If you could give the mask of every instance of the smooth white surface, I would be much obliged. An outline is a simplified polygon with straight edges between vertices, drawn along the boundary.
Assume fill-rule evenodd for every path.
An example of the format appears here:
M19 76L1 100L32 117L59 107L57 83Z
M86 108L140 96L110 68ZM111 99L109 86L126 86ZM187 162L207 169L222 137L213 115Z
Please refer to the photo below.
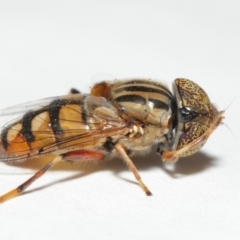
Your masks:
M72 87L76 87L87 93L95 80L94 75L100 73L110 74L117 78L145 77L163 80L170 86L173 80L178 77L185 77L193 80L202 86L220 110L226 108L236 95L237 97L227 111L225 122L234 134L222 125L216 130L200 153L186 159L181 159L176 165L176 169L168 172L154 152L149 156L142 157L134 161L143 179L154 195L150 197L146 197L135 181L133 176L120 160L105 163L98 167L87 166L79 168L63 166L57 167L31 186L27 193L0 206L0 239L7 239L174 239L240 239L240 188L239 125L240 40L240 8L239 1L125 1L95 1L57 1L0 1L0 108L30 100L65 94ZM13 167L0 163L0 194L12 189L27 179L41 164Z

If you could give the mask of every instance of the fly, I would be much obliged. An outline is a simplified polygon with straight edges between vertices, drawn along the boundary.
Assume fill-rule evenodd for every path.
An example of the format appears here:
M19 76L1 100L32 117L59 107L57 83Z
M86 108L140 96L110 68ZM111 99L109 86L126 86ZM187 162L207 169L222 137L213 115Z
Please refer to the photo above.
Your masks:
M32 103L13 108L6 109L5 114L18 111L25 108L30 109L17 119L10 122L2 128L0 139L0 162L11 162L32 159L46 156L50 153L53 158L29 179L16 188L0 197L0 203L19 195L30 185L54 165L61 161L80 162L103 161L117 156L122 158L134 175L140 186L148 196L152 193L144 183L131 159L132 156L148 151L154 143L158 144L158 152L163 162L176 162L179 158L189 156L199 151L211 134L224 118L223 111L218 112L203 89L195 83L187 79L178 78L173 82L173 94L163 83L142 79L135 79L122 81L102 82L95 84L89 94L82 94L75 90L69 95L48 99L41 100L36 104Z

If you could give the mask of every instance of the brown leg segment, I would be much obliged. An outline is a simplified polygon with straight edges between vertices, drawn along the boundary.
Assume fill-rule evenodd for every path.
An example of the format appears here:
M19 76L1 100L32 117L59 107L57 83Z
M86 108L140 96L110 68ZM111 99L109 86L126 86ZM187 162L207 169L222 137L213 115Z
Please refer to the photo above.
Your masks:
M5 194L1 196L0 197L0 203L2 203L10 199L19 195L29 186L36 180L41 177L44 173L57 163L61 161L62 160L62 156L56 156L52 161L48 163L41 169L37 172L30 178L25 182L16 188Z
M146 194L147 195L149 196L152 195L152 194L145 184L144 185L143 181L142 181L137 169L130 158L128 156L124 148L121 144L116 144L115 148L117 152L122 158L125 162L130 170L131 170L139 184Z

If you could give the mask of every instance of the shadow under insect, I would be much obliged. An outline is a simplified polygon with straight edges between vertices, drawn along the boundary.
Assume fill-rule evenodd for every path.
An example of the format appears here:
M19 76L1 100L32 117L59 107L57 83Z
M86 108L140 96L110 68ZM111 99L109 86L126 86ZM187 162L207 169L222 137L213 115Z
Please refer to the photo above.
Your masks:
M183 177L189 175L195 174L203 171L211 167L216 166L216 161L217 159L203 152L199 152L192 156L180 159L177 163L171 165L171 170L168 165L162 162L160 157L154 149L148 155L144 156L136 156L132 158L136 166L140 173L146 171L150 174L152 170L157 168L162 170L167 173L170 177L175 178ZM120 177L121 173L127 171L127 166L123 164L122 159L116 158L109 161L104 161L100 163L96 164L90 163L73 163L63 162L53 167L51 171L72 171L73 175L53 182L31 190L26 191L22 194L25 194L37 191L51 186L57 184L81 178L87 176L96 172L103 171L112 172L114 176L128 182L136 184L138 183L133 179L131 181L131 176L128 178ZM15 162L11 164L16 167L28 169L32 169L36 170L40 168L49 161L50 156L43 158L42 157L41 161L29 160L20 164Z

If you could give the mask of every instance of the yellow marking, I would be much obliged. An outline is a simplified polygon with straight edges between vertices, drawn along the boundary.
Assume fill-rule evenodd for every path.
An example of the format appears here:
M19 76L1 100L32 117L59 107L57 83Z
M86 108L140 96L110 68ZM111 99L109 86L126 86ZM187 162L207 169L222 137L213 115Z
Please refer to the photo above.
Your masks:
M88 130L88 125L87 125L83 123L81 106L76 104L72 104L70 105L64 106L60 109L59 116L59 121L60 125L64 132L64 137L81 134L86 133Z
M7 140L9 143L15 139L18 135L19 133L22 129L22 124L20 123L18 123L16 124L10 128L9 129L7 135Z
M31 125L31 129L33 136L34 134L35 139L34 141L30 143L31 150L32 149L37 149L47 145L55 143L56 141L55 137L50 124L49 125L50 121L49 113L46 111L39 114L32 119ZM53 147L52 151L53 151L59 148L55 147L57 146Z
M89 133L89 129L98 129L102 126L100 126L100 121L96 119L88 117L87 124L84 121L82 117L82 108L80 105L76 104L69 104L69 105L61 107L59 114L59 121L60 125L64 132L63 137L66 137L80 135L82 134Z
M7 152L16 156L21 156L25 155L29 153L29 148L28 143L27 143L25 138L20 134L19 134L22 129L22 125L23 124L20 123L16 124L8 130L7 139L9 144L7 150Z
M49 116L48 112L43 112L39 114L32 119L31 124L31 130L33 131L37 131L41 129L42 127L45 131L46 130L49 128Z

